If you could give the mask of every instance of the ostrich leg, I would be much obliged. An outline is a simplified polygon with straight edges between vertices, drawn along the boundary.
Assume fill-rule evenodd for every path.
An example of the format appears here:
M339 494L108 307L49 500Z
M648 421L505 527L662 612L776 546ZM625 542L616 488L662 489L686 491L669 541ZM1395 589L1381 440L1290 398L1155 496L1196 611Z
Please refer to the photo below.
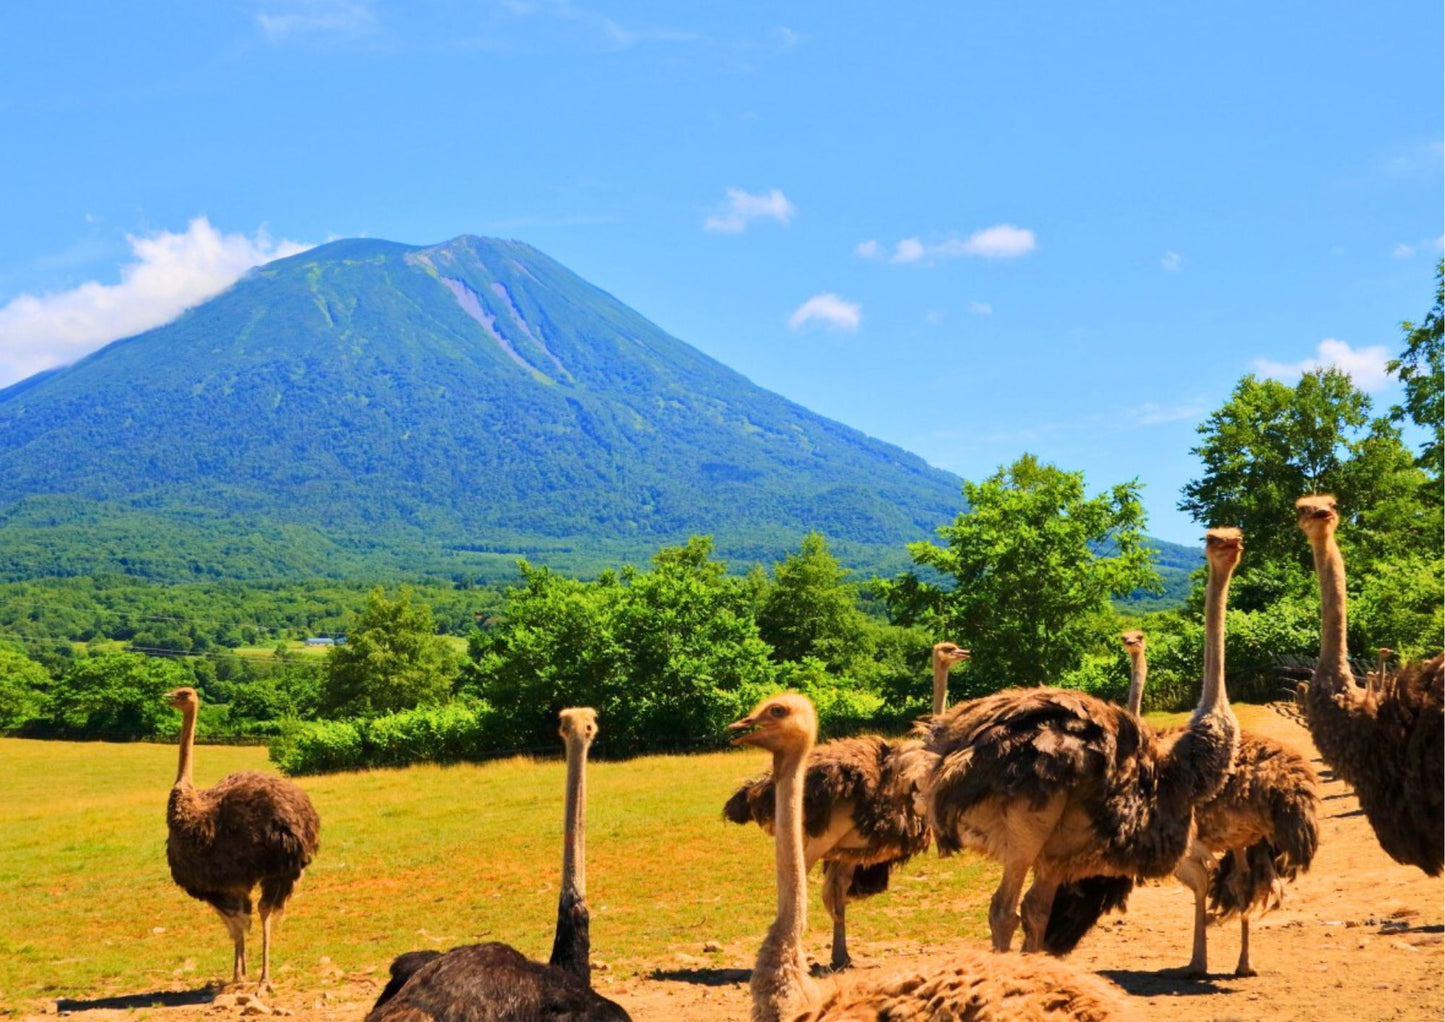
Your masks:
M833 921L833 939L831 957L831 969L838 970L847 968L852 964L847 948L845 917L848 891L856 868L853 864L828 860L824 865L824 883L822 891L823 903Z
M1199 978L1207 976L1207 892L1210 878L1208 853L1195 839L1191 839L1190 849L1176 867L1174 876L1193 892L1195 904L1192 955L1186 971L1189 976Z
M1235 974L1240 977L1250 977L1258 975L1250 963L1249 934L1249 923L1248 906L1241 906L1241 948ZM1247 876L1247 868L1246 853L1236 848L1232 853L1235 860L1236 874L1241 877Z

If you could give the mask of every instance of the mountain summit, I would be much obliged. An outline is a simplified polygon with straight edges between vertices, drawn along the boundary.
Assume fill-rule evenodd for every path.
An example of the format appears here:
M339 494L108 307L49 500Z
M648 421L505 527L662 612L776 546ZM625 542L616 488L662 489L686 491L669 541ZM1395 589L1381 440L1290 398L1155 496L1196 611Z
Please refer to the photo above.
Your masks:
M724 555L745 559L774 558L813 528L827 533L848 561L865 567L901 564L904 542L925 538L959 509L958 480L909 454L770 393L684 343L527 244L467 236L422 248L378 240L341 240L256 268L230 289L165 326L116 342L72 365L0 391L0 575L119 569L163 576L204 574L245 577L410 570L427 574L509 563L519 554L577 569L640 555L693 533L712 533Z

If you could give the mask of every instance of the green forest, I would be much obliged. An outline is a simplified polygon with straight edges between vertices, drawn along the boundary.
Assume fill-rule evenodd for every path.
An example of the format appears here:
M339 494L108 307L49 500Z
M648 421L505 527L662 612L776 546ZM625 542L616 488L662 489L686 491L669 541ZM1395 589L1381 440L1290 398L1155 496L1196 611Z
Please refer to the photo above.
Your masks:
M1119 630L1142 626L1150 642L1149 707L1178 708L1193 703L1202 655L1201 570L1188 575L1189 551L1151 548L1137 480L1092 489L1082 475L1024 454L985 479L963 483L963 512L936 525L935 539L898 550L902 571L862 578L845 568L823 532L800 535L787 555L769 564L726 562L706 535L657 549L648 560L580 574L560 565L520 561L506 586L464 578L398 582L213 580L168 585L125 574L39 577L0 584L0 731L21 736L122 739L174 736L180 719L159 697L180 684L202 692L201 739L266 741L282 770L298 773L553 750L555 711L566 705L594 705L609 723L600 755L713 746L724 725L769 691L789 686L813 697L829 737L868 727L899 730L926 708L929 647L946 638L974 651L950 682L953 700L1013 685L1057 684L1119 699L1128 682ZM1294 498L1312 492L1335 493L1342 517L1339 535L1349 571L1351 649L1364 660L1383 644L1410 658L1439 651L1442 632L1442 288L1438 272L1433 304L1420 322L1403 322L1399 357L1389 365L1405 392L1401 405L1379 408L1339 370L1315 369L1293 384L1246 375L1198 428L1198 475L1183 488L1178 504L1201 525L1239 525L1247 548L1231 591L1227 657L1235 698L1277 698L1279 657L1311 658L1318 645L1318 601L1308 547L1295 526Z

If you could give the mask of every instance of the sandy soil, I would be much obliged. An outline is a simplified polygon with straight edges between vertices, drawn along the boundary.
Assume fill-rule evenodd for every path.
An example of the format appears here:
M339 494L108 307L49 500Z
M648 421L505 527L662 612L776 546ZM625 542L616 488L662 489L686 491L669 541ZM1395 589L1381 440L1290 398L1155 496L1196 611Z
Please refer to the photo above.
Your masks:
M1110 918L1083 942L1071 961L1108 977L1136 998L1143 1018L1197 1022L1233 1020L1437 1020L1442 1017L1445 922L1442 881L1394 863L1380 849L1352 793L1320 764L1305 730L1282 713L1262 715L1256 729L1310 753L1324 779L1321 845L1312 871L1291 888L1284 908L1252 922L1252 957L1258 976L1240 979L1232 975L1240 946L1237 923L1210 928L1210 976L1200 981L1183 977L1180 967L1188 960L1193 896L1173 882L1135 890L1127 914ZM597 989L625 1005L635 1018L745 1022L748 1017L747 969L753 949L730 947L683 956L645 977L615 982L605 968L596 974ZM263 1009L203 990L86 1002L66 1001L45 1008L92 1022L141 1017L172 1022L263 1014ZM303 1019L354 1020L363 1017L379 986L374 974L338 975L325 991L283 992L266 1002L269 1010ZM928 962L963 944L906 945L871 943L859 932L849 941L861 971Z

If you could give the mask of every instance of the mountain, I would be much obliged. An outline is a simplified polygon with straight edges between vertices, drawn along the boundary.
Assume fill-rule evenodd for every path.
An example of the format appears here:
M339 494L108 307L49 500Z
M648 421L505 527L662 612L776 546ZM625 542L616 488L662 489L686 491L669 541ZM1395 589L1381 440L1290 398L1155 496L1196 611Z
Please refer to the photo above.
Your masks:
M225 292L167 324L0 391L0 577L118 571L163 578L413 574L498 575L520 555L579 572L641 556L693 533L711 533L724 557L745 562L774 559L811 529L825 532L844 561L864 570L902 567L907 541L928 538L960 509L959 480L910 454L770 393L684 343L527 244L463 236L429 248L376 240L342 240L257 268Z

